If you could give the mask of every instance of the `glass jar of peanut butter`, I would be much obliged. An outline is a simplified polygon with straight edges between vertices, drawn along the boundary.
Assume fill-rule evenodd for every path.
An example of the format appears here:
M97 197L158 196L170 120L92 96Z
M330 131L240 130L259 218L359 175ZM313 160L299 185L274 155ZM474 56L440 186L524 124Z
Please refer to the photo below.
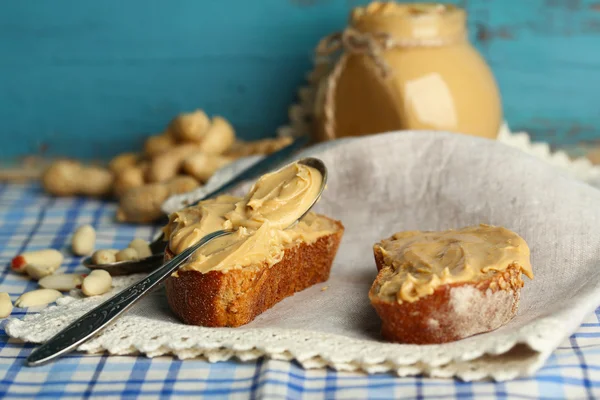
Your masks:
M397 130L444 130L495 139L500 126L502 117L500 96L491 71L477 51L468 41L465 10L452 5L430 4L406 4L374 2L365 7L358 7L351 12L349 25L343 32L324 37L317 49L317 56L326 57L330 63L329 72L319 81L314 113L316 126L315 135L317 140L327 140L339 137L354 136ZM338 58L330 60L336 54Z

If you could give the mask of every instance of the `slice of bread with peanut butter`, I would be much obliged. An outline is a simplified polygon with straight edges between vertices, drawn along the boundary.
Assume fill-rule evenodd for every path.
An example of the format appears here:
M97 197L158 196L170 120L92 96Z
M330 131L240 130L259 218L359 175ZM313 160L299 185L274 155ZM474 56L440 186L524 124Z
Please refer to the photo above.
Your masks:
M382 336L389 341L417 344L429 344L449 342L496 329L510 321L517 313L522 283L522 272L532 280L533 274L530 262L530 252L526 242L515 233L505 228L486 225L439 232L408 231L398 233L374 245L374 256L379 273L369 292L371 303L382 320Z
M165 254L167 260L181 252L209 233L222 229L230 229L234 233L216 239L201 248L172 276L166 282L166 293L170 309L185 323L212 327L234 327L246 324L284 298L327 279L345 228L340 222L310 212L297 223L293 223L302 213L298 214L315 195L315 186L321 186L317 170L293 163L282 170L261 177L245 197L220 196L172 214L169 223L164 229L169 242Z

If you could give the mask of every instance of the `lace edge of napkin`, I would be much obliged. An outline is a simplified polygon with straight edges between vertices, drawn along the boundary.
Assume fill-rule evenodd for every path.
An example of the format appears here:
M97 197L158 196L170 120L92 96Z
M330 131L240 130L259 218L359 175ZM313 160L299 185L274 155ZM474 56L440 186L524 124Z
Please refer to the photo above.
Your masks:
M272 329L232 329L226 331L161 322L169 326L158 327L155 321L144 317L126 315L102 333L79 347L79 351L95 354L105 352L115 355L128 355L143 354L149 357L172 355L181 359L198 358L213 362L225 361L234 358L244 361L254 360L263 356L278 360L297 360L306 370L329 367L339 371L361 371L369 374L391 372L401 376L424 374L433 377L458 377L466 381L490 378L499 381L530 375L539 369L562 339L556 337L555 332L562 329L555 318L546 318L535 321L509 334L491 335L455 343L451 346L398 346L394 344L359 340L348 337L312 331ZM38 314L29 315L22 319L10 319L5 326L6 333L13 338L35 343L44 342L69 323L124 287L139 279L139 275L115 278L113 292L94 298L85 298L76 290L57 301L57 305L44 309Z

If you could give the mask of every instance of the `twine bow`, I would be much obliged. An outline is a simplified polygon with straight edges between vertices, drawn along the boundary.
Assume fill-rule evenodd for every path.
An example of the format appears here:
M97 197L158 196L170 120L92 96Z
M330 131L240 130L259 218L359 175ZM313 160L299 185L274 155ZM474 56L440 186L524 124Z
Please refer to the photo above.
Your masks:
M392 73L391 69L383 57L383 52L397 46L389 34L384 32L378 33L364 33L348 26L344 31L332 34L322 39L315 50L318 57L325 57L329 58L333 55L341 51L342 52L335 66L327 79L326 86L324 104L324 131L326 140L334 139L335 119L334 121L335 107L334 98L338 80L346 64L349 55L358 54L365 55L370 58L376 67L381 78L384 79L388 78Z
M316 52L318 56L328 57L341 50L345 51L338 62L343 60L347 54L360 54L367 55L374 63L383 77L387 76L390 72L389 66L385 61L382 56L383 51L393 47L393 42L391 36L387 33L363 33L353 28L348 28L343 31L329 35L320 41L317 47Z

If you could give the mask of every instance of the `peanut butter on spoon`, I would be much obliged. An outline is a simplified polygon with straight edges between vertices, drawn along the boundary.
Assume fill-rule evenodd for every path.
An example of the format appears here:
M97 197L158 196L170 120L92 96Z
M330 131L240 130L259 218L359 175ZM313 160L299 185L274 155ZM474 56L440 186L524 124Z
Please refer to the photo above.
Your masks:
M180 270L196 270L204 273L215 270L225 271L258 263L265 259L269 267L280 261L286 246L297 241L312 243L320 237L334 232L336 228L331 221L309 213L291 228L285 229L296 221L313 204L321 189L323 178L318 169L299 163L293 163L279 170L261 177L243 198L226 195L204 201L197 205L172 214L169 223L164 229L165 236L169 239L169 248L173 253L178 254L208 234L218 230L236 230L233 234L216 239L196 252Z

